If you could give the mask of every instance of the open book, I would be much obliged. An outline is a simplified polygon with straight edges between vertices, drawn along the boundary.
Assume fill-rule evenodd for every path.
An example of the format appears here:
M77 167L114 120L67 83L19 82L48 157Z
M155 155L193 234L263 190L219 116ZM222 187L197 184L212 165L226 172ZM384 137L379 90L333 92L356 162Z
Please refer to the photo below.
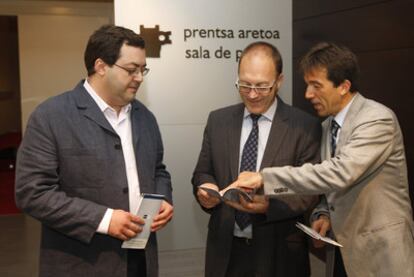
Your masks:
M324 241L325 242L339 247L343 247L342 245L328 237L324 237L322 236L314 230L307 226L298 222L297 221L296 226L308 235L315 239Z
M242 190L235 188L230 188L226 190L224 190L220 192L213 189L208 188L200 186L199 188L207 192L209 195L217 198L224 202L234 202L240 204L240 197L243 197L244 200L248 202L252 202L253 200L253 194L250 194Z

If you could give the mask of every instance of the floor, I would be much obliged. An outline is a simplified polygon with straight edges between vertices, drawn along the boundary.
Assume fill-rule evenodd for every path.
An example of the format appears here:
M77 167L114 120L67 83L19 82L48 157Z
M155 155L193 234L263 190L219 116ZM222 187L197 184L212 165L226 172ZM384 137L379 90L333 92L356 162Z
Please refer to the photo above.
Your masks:
M38 222L31 218L23 215L16 215L12 216L0 216L0 228L3 235L0 236L0 276L5 277L36 277L38 252L40 232L40 226ZM203 247L198 249L192 249L172 251L163 251L159 253L160 271L160 277L203 277L204 251ZM324 277L324 264L311 255L312 277Z

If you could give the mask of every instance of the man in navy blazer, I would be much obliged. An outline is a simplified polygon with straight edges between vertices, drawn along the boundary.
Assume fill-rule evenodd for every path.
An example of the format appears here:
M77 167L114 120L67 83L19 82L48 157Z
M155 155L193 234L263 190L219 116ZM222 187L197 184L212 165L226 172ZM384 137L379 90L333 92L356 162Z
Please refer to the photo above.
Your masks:
M23 211L39 220L42 224L39 276L112 276L126 277L135 276L158 276L157 248L155 233L152 233L145 250L121 248L122 242L136 236L142 229L143 219L135 215L139 204L138 200L141 193L156 193L166 196L150 229L154 232L165 226L173 215L171 179L163 162L163 145L155 116L134 97L148 70L146 66L145 44L142 38L129 29L106 24L97 30L89 39L84 56L88 77L80 82L74 89L52 98L39 105L30 117L21 146L18 153L16 175L16 202Z
M283 79L282 68L282 58L277 48L266 42L254 42L245 48L239 61L238 80L236 84L242 103L219 109L210 113L204 133L203 141L198 161L194 171L192 181L194 194L202 209L211 215L208 227L205 277L248 277L252 276L273 277L301 277L310 276L307 242L305 234L295 227L297 221L303 222L305 212L313 207L317 200L316 196L300 196L288 197L284 200L254 201L255 208L245 217L252 219L244 227L239 225L235 209L208 195L201 187L205 187L219 191L227 190L229 184L236 180L245 156L242 153L253 129L253 118L257 117L257 156L252 159L256 165L253 171L269 166L298 165L308 162L318 162L320 158L319 151L321 127L319 121L303 112L286 104L277 95Z

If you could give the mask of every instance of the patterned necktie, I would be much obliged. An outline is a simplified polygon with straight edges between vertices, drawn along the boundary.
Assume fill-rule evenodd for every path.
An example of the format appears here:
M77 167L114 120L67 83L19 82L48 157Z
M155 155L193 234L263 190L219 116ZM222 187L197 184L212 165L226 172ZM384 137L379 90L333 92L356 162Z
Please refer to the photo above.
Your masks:
M331 156L332 158L335 154L336 147L337 135L338 131L340 127L338 123L333 119L331 123Z
M259 132L258 125L258 121L261 116L262 115L250 114L253 124L253 126L248 138L244 146L242 154L242 158L240 168L240 172L246 171L250 171L255 172L256 170L257 157L258 141L258 136ZM241 230L245 229L251 222L250 214L242 211L236 210L235 215L235 219L237 223Z

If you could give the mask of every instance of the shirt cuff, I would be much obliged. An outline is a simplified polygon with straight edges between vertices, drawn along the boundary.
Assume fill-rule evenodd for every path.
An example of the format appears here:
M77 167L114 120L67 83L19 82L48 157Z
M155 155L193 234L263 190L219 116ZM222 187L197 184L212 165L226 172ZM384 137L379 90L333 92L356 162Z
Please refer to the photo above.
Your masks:
M99 233L104 234L108 234L109 225L110 223L113 212L113 209L110 209L108 208L105 213L104 217L102 219L98 227L96 232Z
M330 216L329 212L323 211L320 211L313 213L310 218L310 222L312 223L312 222L317 220L322 215L324 215L327 216L330 220Z

